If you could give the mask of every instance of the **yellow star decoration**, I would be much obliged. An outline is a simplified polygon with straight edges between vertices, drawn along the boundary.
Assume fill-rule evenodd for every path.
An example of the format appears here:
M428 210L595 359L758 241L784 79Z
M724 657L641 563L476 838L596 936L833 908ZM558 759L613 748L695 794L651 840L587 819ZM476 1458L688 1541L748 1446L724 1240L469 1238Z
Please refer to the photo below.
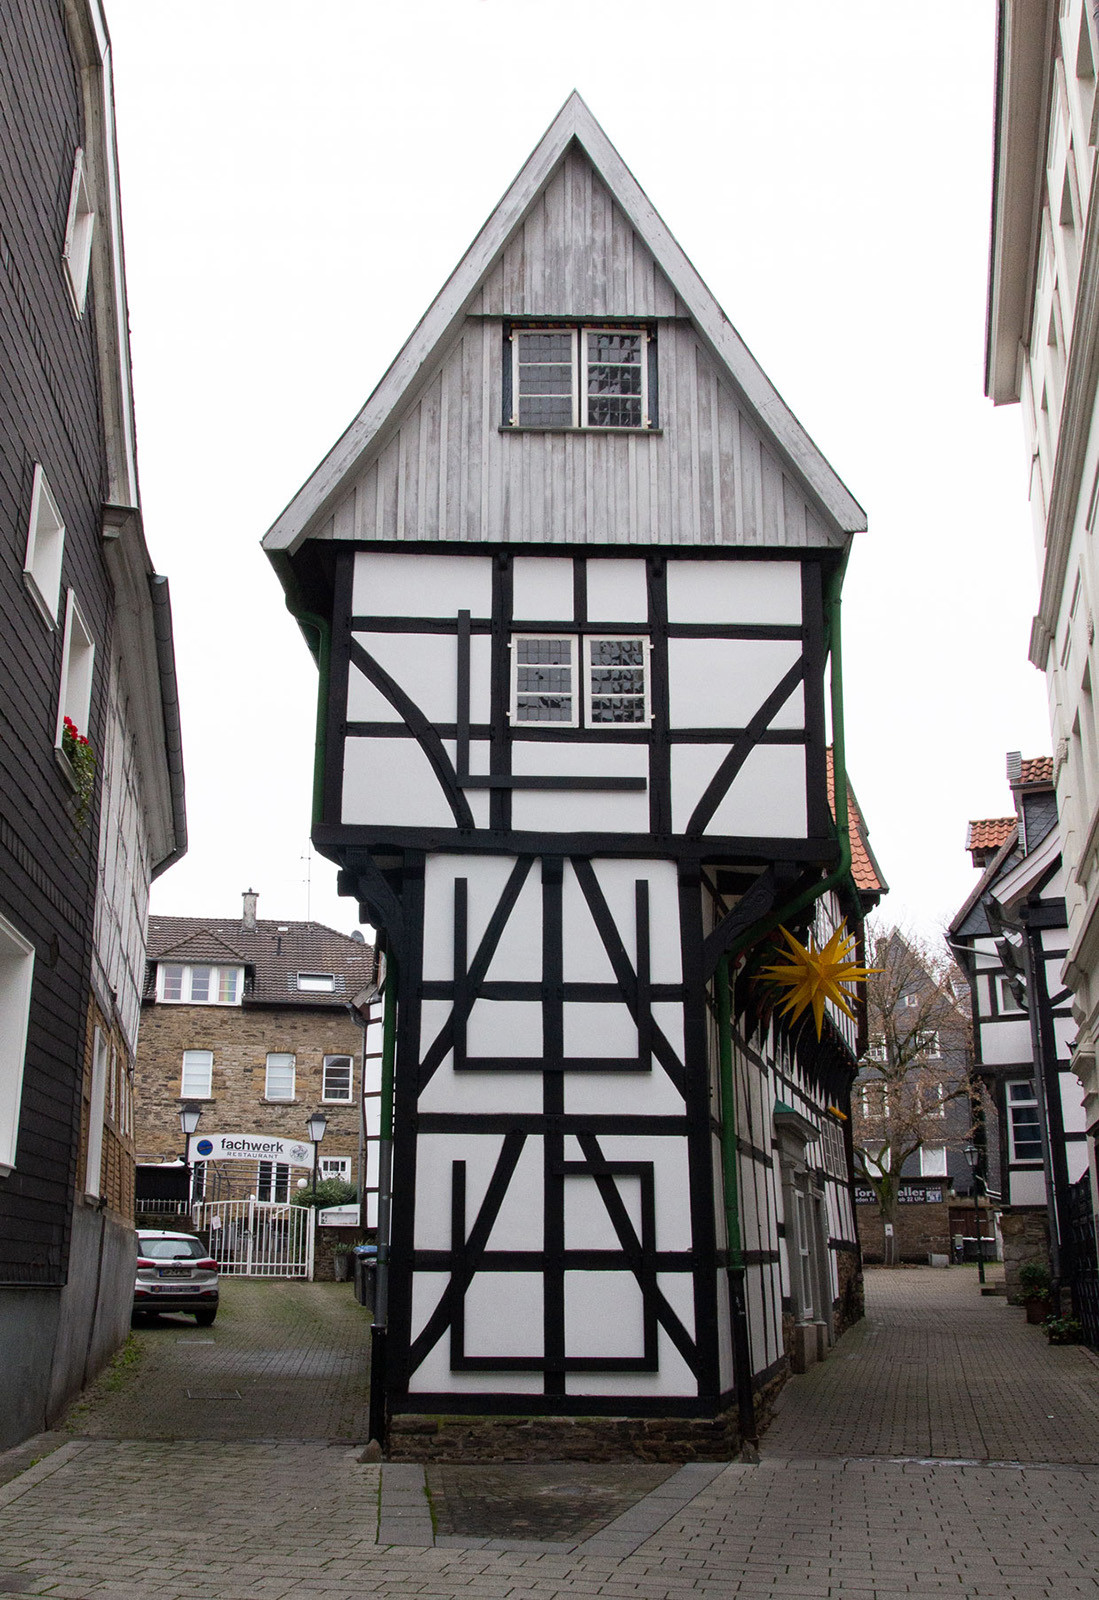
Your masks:
M795 1021L811 1006L818 1040L821 1036L825 1004L830 1001L853 1021L852 996L846 986L866 979L874 969L867 969L848 959L856 943L855 937L847 933L845 924L841 922L824 947L818 950L811 933L808 949L782 926L778 929L789 948L789 961L762 969L761 977L790 992L780 1010Z

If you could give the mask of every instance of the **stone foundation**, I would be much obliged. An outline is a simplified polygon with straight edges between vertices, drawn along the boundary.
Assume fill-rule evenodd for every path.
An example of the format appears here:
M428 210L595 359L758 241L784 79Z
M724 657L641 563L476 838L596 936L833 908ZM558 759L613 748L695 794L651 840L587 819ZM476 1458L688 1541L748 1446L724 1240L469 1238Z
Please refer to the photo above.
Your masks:
M1026 1261L1049 1267L1049 1239L1047 1214L1044 1210L1006 1210L1001 1216L1001 1229L1007 1298L1010 1304L1020 1305L1024 1302L1019 1286L1019 1269Z

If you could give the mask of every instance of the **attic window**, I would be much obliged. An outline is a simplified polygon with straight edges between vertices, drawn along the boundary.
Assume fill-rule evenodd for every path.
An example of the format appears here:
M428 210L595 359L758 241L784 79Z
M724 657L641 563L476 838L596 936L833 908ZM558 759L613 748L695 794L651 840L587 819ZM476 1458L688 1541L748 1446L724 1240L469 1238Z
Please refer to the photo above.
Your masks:
M298 972L297 977L297 989L302 992L335 992L335 977L332 973L309 972Z
M157 1000L164 1003L215 1005L236 1005L240 1003L243 989L243 968L197 964L176 964L160 962L157 967Z
M505 341L505 427L541 429L641 429L655 426L651 397L655 392L655 341L648 328L525 325L511 328Z
M86 179L83 149L78 148L75 155L62 258L69 288L77 314L82 315L85 305L91 258L91 248L95 217Z

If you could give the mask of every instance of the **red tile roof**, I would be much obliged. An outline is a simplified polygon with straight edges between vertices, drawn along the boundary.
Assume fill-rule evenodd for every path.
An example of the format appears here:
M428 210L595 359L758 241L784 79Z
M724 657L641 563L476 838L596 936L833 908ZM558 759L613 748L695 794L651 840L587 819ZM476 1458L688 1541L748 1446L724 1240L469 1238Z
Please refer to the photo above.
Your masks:
M1020 783L1025 784L1053 784L1053 762L1052 757L1022 759Z
M975 864L977 855L983 856L986 860L1004 845L1017 827L1017 820L1014 816L969 821L967 831L965 848L974 854Z
M882 894L888 892L888 888L872 852L864 819L848 779L849 828L851 844L851 876L859 891L866 894ZM827 752L827 782L829 806L834 818L835 811L833 751L830 747Z
M245 928L241 919L154 916L149 917L148 958L151 965L167 958L184 964L239 962L254 969L253 986L245 1001L314 1006L341 1006L371 984L374 974L374 949L369 945L315 922L257 920L254 931ZM298 972L332 973L336 987L330 992L302 992L297 987ZM145 996L150 999L156 990L151 980Z

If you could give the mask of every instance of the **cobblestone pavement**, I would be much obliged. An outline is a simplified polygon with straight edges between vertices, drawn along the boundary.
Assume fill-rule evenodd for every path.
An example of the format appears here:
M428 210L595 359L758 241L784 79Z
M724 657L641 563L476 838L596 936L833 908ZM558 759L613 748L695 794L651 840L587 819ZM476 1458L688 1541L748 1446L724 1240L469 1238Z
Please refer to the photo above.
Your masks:
M352 1600L370 1596L468 1597L472 1600L668 1599L694 1593L757 1600L943 1600L1099 1600L1099 1473L1097 1444L1094 1407L1099 1368L1082 1350L1053 1350L1001 1300L979 1302L971 1273L926 1271L870 1275L870 1324L846 1337L828 1363L791 1385L760 1464L692 1465L673 1471L594 1534L542 1518L530 1538L446 1532L475 1478L454 1489L435 1467L435 1523L422 1467L361 1464L358 1450L320 1440L153 1439L49 1436L26 1447L43 1458L11 1478L1 1458L0 1593L55 1596L60 1600L148 1600ZM919 1457L925 1437L944 1452L971 1440L974 1421L948 1427L936 1411L953 1407L978 1369L997 1378L983 1390L978 1455L1001 1460L890 1459L872 1449ZM1035 1395L1063 1422L1074 1464L1009 1465L1034 1458ZM511 1503L532 1503L533 1469L494 1468L482 1480L494 1525L509 1475L520 1488ZM932 1398L920 1401L918 1383L895 1392L878 1367L918 1361ZM841 1397L819 1387L831 1367L850 1396L845 1443ZM891 1408L888 1430L872 1422L879 1405ZM1054 1431L1037 1440L1049 1457Z
M68 1432L84 1437L132 1439L315 1439L353 1441L366 1439L369 1390L369 1316L355 1301L348 1284L223 1278L217 1320L211 1328L200 1328L185 1314L164 1315L134 1330L127 1358L99 1380L68 1416Z
M867 1316L845 1335L829 1359L787 1384L761 1448L770 1457L894 1456L1089 1464L1099 1463L1099 1361L1081 1346L1050 1347L1041 1329L1026 1325L1024 1312L996 1296L980 1296L974 1269L881 1268L866 1271Z

